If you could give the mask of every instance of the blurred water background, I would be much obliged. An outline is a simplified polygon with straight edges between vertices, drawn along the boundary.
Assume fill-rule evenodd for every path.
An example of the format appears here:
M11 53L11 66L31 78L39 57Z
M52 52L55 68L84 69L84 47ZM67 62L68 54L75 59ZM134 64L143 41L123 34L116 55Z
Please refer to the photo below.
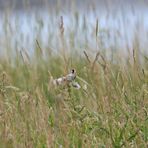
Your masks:
M84 50L88 50L94 52L98 50L103 50L109 53L113 51L117 51L124 55L132 51L133 48L137 48L143 55L148 53L148 9L148 0L90 0L92 1L86 0L28 0L20 0L22 1L16 0L0 0L0 53L1 57L9 54L10 48L15 56L15 51L26 50L30 56L33 54L36 47L36 40L40 44L41 48L49 51L53 53L59 53L60 48L63 47L63 41L64 43L64 47L66 51L76 51L80 52ZM62 41L60 35L60 31L61 15L63 18L64 36ZM96 35L96 23L98 26L98 32Z

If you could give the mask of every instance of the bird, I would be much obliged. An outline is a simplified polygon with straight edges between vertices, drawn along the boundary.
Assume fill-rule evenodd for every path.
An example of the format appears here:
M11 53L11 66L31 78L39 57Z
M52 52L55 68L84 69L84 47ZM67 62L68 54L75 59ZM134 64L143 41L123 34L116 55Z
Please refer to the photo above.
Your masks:
M70 85L77 89L80 89L82 87L76 82L75 81L76 77L77 73L76 75L76 70L75 69L71 69L70 73L62 77L55 79L52 78L50 82L53 84L55 85L53 86L63 85L63 86L67 85L70 86Z
M76 70L74 69L72 69L70 73L67 75L66 76L66 80L69 82L73 82L71 81L75 80L76 76Z

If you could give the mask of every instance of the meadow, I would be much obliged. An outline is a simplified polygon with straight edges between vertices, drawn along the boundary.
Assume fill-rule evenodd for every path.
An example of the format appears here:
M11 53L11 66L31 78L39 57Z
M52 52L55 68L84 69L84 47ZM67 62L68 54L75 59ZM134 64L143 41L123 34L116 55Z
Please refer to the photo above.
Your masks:
M135 34L133 43L131 43L133 48L121 50L121 47L117 46L105 48L99 35L102 31L99 27L99 20L94 20L94 25L89 28L90 24L87 24L84 19L83 27L78 28L83 32L82 37L86 40L79 40L81 43L81 50L75 38L77 29L73 25L68 35L64 35L67 29L65 25L64 18L58 14L59 25L55 30L58 40L49 41L53 34L49 34L48 47L44 45L41 35L44 20L40 21L36 18L36 23L39 27L35 28L36 36L32 39L34 42L31 52L25 43L25 48L21 47L21 42L23 34L20 34L19 42L15 42L15 47L11 42L18 33L17 31L9 31L13 28L7 19L4 23L5 39L1 45L0 67L0 147L5 148L9 148L16 147L21 148L25 147L29 148L64 147L95 147L103 148L113 147L118 148L123 147L144 148L148 147L148 58L147 49L143 51L140 47L140 41L138 34ZM76 80L81 86L80 90L68 85L55 87L49 83L51 79L60 77L66 75L73 67L77 72ZM76 13L74 22L79 26L80 13ZM55 45L58 49L52 49L50 43ZM93 37L93 46L91 45L89 39ZM93 35L89 37L90 28ZM84 30L81 29L86 26ZM105 35L107 31L103 32ZM112 32L116 34L117 32Z

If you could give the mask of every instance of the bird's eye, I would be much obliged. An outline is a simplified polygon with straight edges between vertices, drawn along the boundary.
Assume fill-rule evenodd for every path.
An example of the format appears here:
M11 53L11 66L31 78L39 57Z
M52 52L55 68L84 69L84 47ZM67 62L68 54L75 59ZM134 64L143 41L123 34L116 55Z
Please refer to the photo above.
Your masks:
M73 73L76 71L73 69L70 71Z

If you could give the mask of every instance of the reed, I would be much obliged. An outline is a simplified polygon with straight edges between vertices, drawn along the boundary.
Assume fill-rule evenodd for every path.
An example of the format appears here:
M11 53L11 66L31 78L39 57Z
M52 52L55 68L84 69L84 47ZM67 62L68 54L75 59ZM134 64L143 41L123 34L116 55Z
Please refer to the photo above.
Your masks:
M84 20L83 24L84 28L82 29L79 23L81 15L78 11L75 15L76 26L71 24L71 28L66 27L64 20L64 16L60 17L60 25L52 31L49 27L49 46L44 46L41 34L42 26L40 21L36 21L37 29L35 34L33 50L29 47L29 38L27 48L19 48L23 43L23 38L16 43L15 50L12 43L13 37L10 31L11 25L6 20L4 29L7 36L7 41L4 47L8 50L4 52L0 59L0 147L90 147L148 147L148 57L146 53L141 52L138 42L138 35L133 44L134 49L129 49L128 55L124 56L120 49L114 50L110 47L107 51L100 42L100 34L102 30L99 25L99 18L94 23L95 27L91 27L93 36L89 36L89 24L86 16L83 16ZM83 39L79 41L78 34L78 27L85 34L82 34ZM87 40L94 37L93 45ZM53 34L58 32L57 38ZM104 35L109 34L109 32L104 32ZM83 45L80 51L79 49L80 45ZM70 71L73 67L75 70ZM59 14L59 10L55 13ZM26 35L22 34L22 38Z

